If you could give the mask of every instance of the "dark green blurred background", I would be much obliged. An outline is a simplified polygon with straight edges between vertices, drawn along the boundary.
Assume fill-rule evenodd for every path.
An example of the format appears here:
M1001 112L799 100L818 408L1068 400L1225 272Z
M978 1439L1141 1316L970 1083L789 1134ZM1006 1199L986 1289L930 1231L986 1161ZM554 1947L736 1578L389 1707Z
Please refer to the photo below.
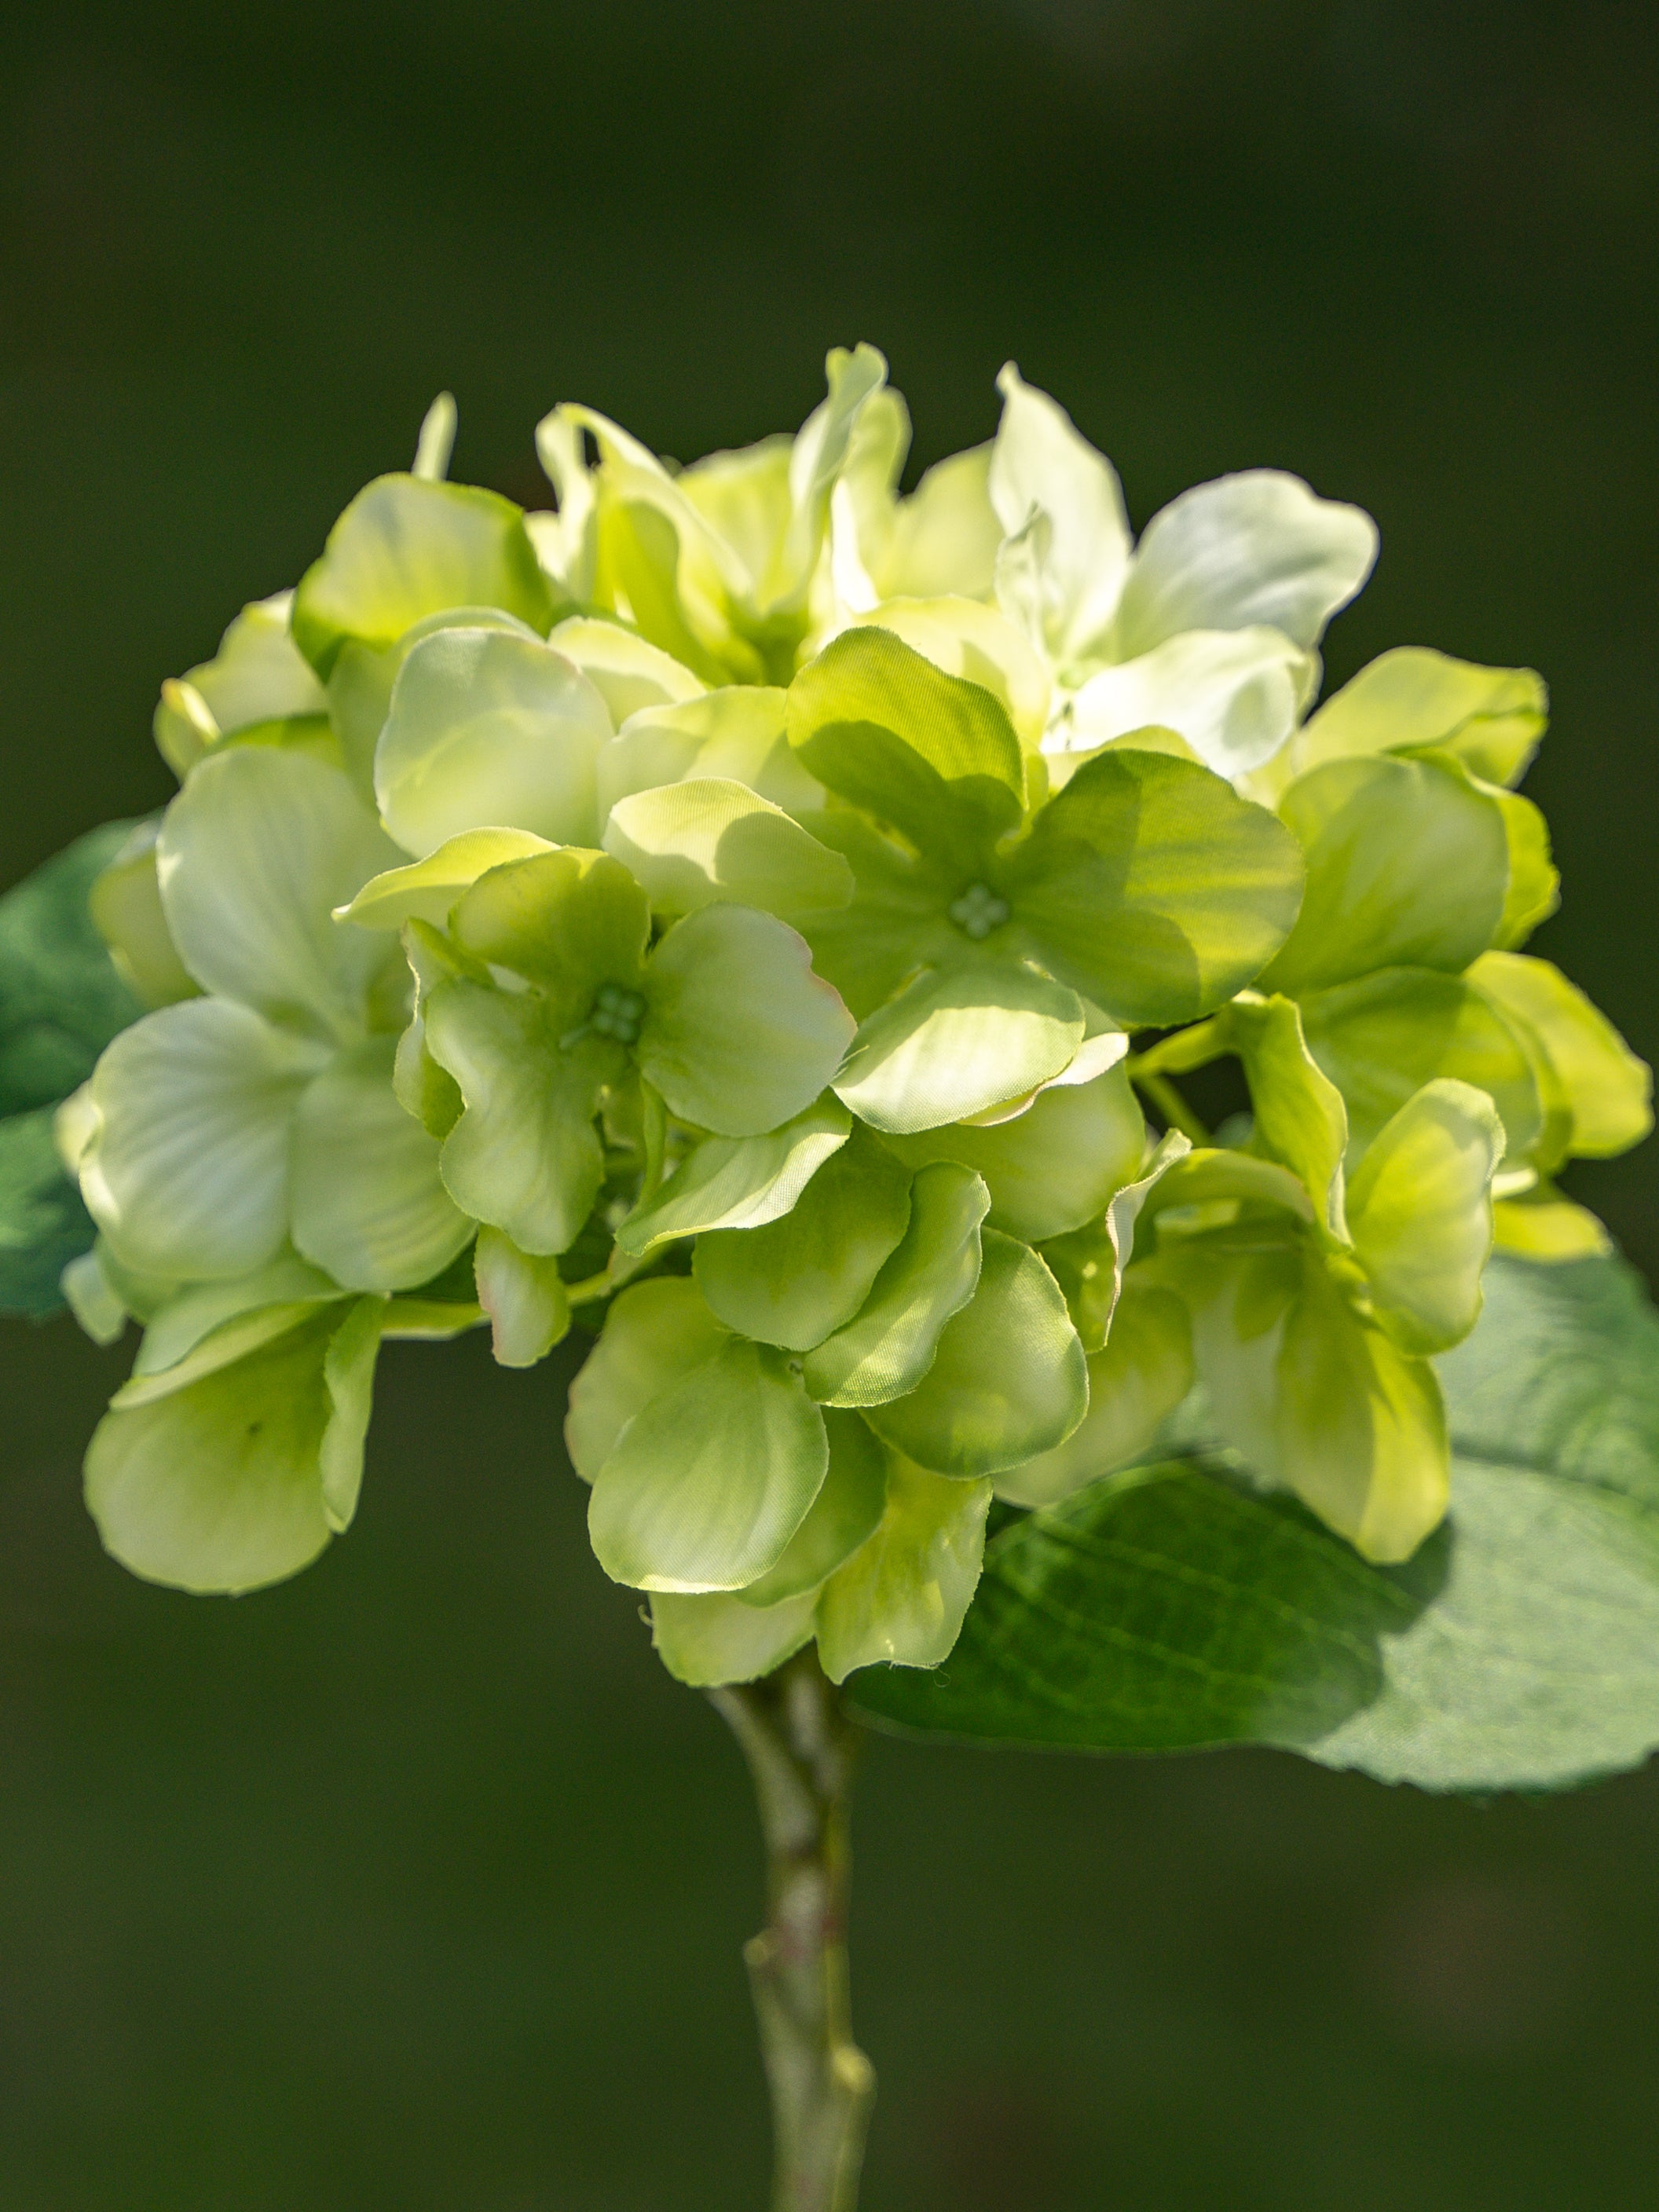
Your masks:
M461 402L458 473L539 501L532 427L556 398L586 398L682 458L797 422L816 399L827 344L876 340L916 414L918 465L993 430L994 370L1012 353L1118 461L1138 523L1182 485L1237 465L1282 464L1378 516L1381 568L1328 646L1334 679L1395 641L1544 670L1556 727L1529 787L1551 815L1568 903L1535 943L1585 983L1650 1058L1657 1054L1654 605L1659 565L1654 327L1659 50L1652 10L1610 0L844 0L842 6L495 1L80 7L13 0L0 79L0 696L5 768L0 882L100 818L155 806L169 787L147 735L158 681L207 653L241 601L293 580L360 481L408 460L422 408L442 384ZM758 1859L740 1766L713 1714L657 1670L631 1600L598 1574L557 1439L566 1355L528 1378L495 1371L479 1342L389 1352L359 1527L295 1585L234 1605L147 1589L104 1560L76 1496L78 1452L119 1365L63 1322L0 1328L0 2212L740 2212L763 2201L764 2114L736 1951L758 1911ZM868 2212L1533 2212L1649 2206L1659 2067L1659 1778L1649 1772L1546 1803L1442 1803L1266 1756L1072 1764L876 1742L864 1777L855 1939L860 2030L881 2072ZM1659 1259L1659 1187L1650 1152L1577 1181L1650 1273Z

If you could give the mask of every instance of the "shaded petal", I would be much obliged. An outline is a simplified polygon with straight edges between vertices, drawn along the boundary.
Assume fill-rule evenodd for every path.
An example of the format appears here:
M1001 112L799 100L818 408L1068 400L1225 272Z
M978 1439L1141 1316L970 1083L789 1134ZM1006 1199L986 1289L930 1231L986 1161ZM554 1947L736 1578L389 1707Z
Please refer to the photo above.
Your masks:
M479 1304L491 1320L494 1357L503 1366L523 1368L536 1364L568 1332L570 1323L570 1305L555 1260L522 1253L501 1231L486 1225L479 1232L474 1259Z
M823 1415L830 1455L824 1481L806 1516L776 1564L766 1575L736 1595L744 1605L766 1608L804 1594L812 1594L871 1537L880 1523L885 1503L889 1456L859 1414L831 1409Z
M619 730L627 718L641 710L689 701L699 696L706 687L692 671L631 630L599 618L576 615L556 625L546 642L578 668L603 699L613 726Z
M520 830L488 828L465 831L446 841L426 858L372 877L349 903L337 910L336 919L374 929L400 929L406 921L416 917L441 929L462 893L491 868L553 849L547 840Z
M714 1357L728 1340L728 1332L717 1322L694 1283L683 1277L664 1277L629 1286L612 1302L599 1342L571 1384L563 1431L574 1468L584 1480L593 1481L613 1450L625 1425L665 1390Z
M653 1591L649 1601L653 1646L668 1672L680 1681L698 1688L752 1681L773 1672L811 1638L817 1594L815 1589L763 1608L744 1603L744 1593L684 1595Z
M1572 1121L1566 1150L1579 1157L1610 1158L1639 1142L1652 1128L1652 1075L1602 1013L1550 963L1531 957L1496 951L1484 955L1471 968L1468 979L1529 1042L1535 1040L1563 1085Z
M1492 1245L1491 1182L1504 1146L1504 1130L1489 1096L1461 1082L1437 1079L1418 1092L1392 1117L1369 1147L1349 1187L1349 1218L1356 1252L1368 1275L1376 1316L1402 1349L1420 1356L1446 1351L1468 1335L1481 1310L1481 1277Z
M1023 744L1033 750L1040 745L1048 720L1052 686L1047 665L1023 632L994 609L967 598L944 596L930 598L888 597L857 617L859 623L890 631L947 674L970 682L992 693L1002 705Z
M659 913L684 914L720 901L750 906L785 919L848 904L854 890L853 872L843 856L820 842L785 812L732 780L695 778L620 799L611 812L603 837L605 849L628 866Z
M1424 647L1399 647L1378 656L1323 704L1299 733L1290 757L1297 774L1329 759L1430 745L1453 752L1473 773L1500 785L1517 783L1537 747L1547 722L1547 690L1541 678L1531 670L1486 668Z
M827 1583L818 1601L817 1623L820 1662L831 1680L840 1681L858 1668L877 1663L929 1667L941 1663L953 1647L980 1577L991 1485L940 1477L890 1455L884 1513L875 1534Z
M1244 1064L1254 1115L1252 1148L1288 1168L1306 1186L1322 1224L1340 1238L1346 1236L1342 1173L1348 1140L1348 1121L1340 1091L1321 1070L1307 1047L1299 1010L1291 999L1240 999L1224 1017L1228 1035Z
M792 1120L760 1136L739 1139L708 1138L696 1145L656 1193L626 1218L616 1232L617 1248L630 1256L644 1257L662 1243L714 1231L756 1229L784 1215L796 1202L809 1180L848 1138L853 1121L846 1109L827 1093Z
M861 1024L835 1089L846 1103L874 1127L900 1135L937 1127L1019 1098L1065 1070L1081 1044L1086 1024L1077 994L1026 967L986 960L942 971L927 970Z

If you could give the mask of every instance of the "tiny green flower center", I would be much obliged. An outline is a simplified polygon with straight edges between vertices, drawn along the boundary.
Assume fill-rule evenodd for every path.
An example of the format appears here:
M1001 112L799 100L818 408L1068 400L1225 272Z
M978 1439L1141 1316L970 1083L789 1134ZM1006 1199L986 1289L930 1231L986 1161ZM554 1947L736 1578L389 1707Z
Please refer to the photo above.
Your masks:
M588 1025L592 1032L629 1047L636 1042L647 1008L645 998L637 991L612 983L605 983L597 992Z
M951 920L971 939L981 941L994 929L1009 921L1010 908L1006 900L981 882L969 884L948 908Z

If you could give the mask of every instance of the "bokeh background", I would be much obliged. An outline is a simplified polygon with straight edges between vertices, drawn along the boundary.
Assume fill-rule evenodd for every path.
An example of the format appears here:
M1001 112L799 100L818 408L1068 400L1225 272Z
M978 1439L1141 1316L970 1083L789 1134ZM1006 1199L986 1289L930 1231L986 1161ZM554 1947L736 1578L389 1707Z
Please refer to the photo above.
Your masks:
M1654 601L1659 568L1654 328L1659 54L1653 11L1618 0L654 0L155 1L143 9L12 0L0 85L0 883L101 818L152 808L169 789L147 730L158 681L206 654L240 604L294 580L359 482L406 460L432 393L459 396L459 473L541 504L531 431L556 398L586 398L682 458L801 420L829 343L880 343L917 419L916 468L994 429L995 368L1012 353L1119 463L1138 523L1184 484L1239 465L1281 464L1378 516L1382 565L1328 647L1333 681L1395 641L1545 671L1556 726L1530 785L1553 824L1568 903L1538 938L1657 1057ZM358 1528L294 1586L232 1604L144 1589L104 1559L76 1498L79 1450L119 1366L63 1322L0 1327L0 2212L729 2212L764 2201L765 2118L737 1950L758 1911L758 1860L741 1767L712 1712L657 1670L631 1599L599 1576L557 1436L567 1354L526 1378L497 1372L480 1344L390 1350ZM855 1936L859 2028L881 2072L867 2212L1622 2212L1651 2203L1659 2034L1659 1778L1647 1772L1542 1802L1439 1802L1267 1755L1076 1763L875 1742L862 1784ZM1651 1152L1574 1178L1650 1273L1659 1259L1659 1183Z

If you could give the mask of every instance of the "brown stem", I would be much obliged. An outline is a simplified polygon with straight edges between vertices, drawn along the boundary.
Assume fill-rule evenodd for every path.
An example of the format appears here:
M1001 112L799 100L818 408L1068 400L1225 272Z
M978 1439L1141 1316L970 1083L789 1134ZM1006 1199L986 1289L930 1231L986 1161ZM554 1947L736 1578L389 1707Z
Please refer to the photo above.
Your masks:
M874 2069L850 2038L846 1934L848 1873L848 1806L857 1733L810 1649L766 1680L710 1691L711 1699L734 1731L754 1778L767 1853L767 1926L744 1947L774 2115L775 2159L772 2212L854 2212L866 2130L874 2091Z

